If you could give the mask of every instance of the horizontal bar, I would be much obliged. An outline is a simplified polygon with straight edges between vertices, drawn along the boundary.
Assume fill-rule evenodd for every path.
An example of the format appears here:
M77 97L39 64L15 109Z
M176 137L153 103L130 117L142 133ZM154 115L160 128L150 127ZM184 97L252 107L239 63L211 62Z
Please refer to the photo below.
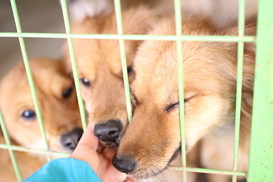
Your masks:
M29 152L33 153L48 154L46 155L51 154L53 154L65 157L68 157L70 154L67 153L55 152L45 150L37 149L33 149L20 146L13 145L1 144L0 143L0 148L5 149L13 150L14 151Z
M76 34L54 33L20 33L6 32L2 32L1 34L0 32L0 37L11 37L38 38L70 38L91 39L112 39L116 40L120 39L125 40L159 40L180 41L202 41L233 42L243 41L246 42L255 42L256 39L255 36L209 36L183 35L179 36L175 35L128 35L106 34Z
M168 167L168 169L173 170L185 171L190 172L204 173L211 174L218 174L229 175L246 176L247 174L246 172L236 171L226 171L222 170L208 169L199 168L183 167Z

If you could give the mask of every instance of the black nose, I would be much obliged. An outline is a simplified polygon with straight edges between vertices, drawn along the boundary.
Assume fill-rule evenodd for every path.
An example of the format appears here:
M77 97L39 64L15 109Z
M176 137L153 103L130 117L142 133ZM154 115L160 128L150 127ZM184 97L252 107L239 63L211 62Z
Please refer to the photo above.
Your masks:
M101 124L96 124L94 128L94 133L100 140L104 142L119 143L117 140L119 137L123 127L122 126L121 121L117 120L110 120L105 123Z
M69 132L62 135L60 141L64 148L68 149L72 151L75 149L83 133L83 130L80 128L74 128L73 130Z
M114 167L120 171L120 172L127 173L131 172L135 169L136 165L136 161L132 158L134 157L126 156L120 156L116 155L113 159L112 162Z

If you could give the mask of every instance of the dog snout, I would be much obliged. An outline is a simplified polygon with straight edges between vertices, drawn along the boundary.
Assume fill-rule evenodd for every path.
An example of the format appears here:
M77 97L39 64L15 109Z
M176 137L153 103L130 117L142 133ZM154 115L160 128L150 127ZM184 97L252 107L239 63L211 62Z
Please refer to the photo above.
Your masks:
M72 151L75 149L83 133L83 130L80 128L74 128L73 130L69 132L62 135L60 140L62 145L63 145L63 147Z
M94 128L94 133L101 141L109 143L113 143L118 144L119 142L119 138L122 131L123 125L122 127L121 121L117 120L110 120L106 122L101 124L96 124Z
M134 171L135 168L137 163L134 159L133 157L125 155L120 156L118 155L117 155L113 158L112 162L114 167L119 170L119 171L127 174L133 171Z

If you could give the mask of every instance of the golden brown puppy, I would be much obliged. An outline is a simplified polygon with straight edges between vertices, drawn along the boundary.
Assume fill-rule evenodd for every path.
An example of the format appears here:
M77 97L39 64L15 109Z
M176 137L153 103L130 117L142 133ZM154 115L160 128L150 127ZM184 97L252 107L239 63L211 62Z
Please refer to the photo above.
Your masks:
M76 97L73 84L73 80L67 77L61 61L55 61L42 58L30 61L31 68L37 95L40 107L49 149L50 151L54 151L70 153L74 150L82 134L80 118ZM47 149L45 141L43 139L38 122L24 66L23 62L20 62L3 77L0 84L0 106L8 132L11 138L22 146L37 149Z
M141 45L134 61L134 67L136 75L131 87L134 106L134 116L125 134L122 139L116 156L113 161L114 166L118 169L140 179L155 176L165 170L179 150L180 146L178 86L178 71L176 41L154 41L150 40L145 42ZM211 133L220 132L224 141L218 141L227 144L224 138L233 138L232 133L226 132L227 128L234 129L234 119L237 59L237 43L231 42L218 42L184 41L183 46L184 80L185 94L185 117L186 143L187 151L190 151L201 138L205 136L214 137ZM239 165L238 170L247 171L247 166L248 144L249 140L252 93L255 55L255 47L254 43L246 43L244 49L243 95L241 128ZM218 30L208 21L192 17L184 18L182 30L184 35L238 35L236 26L223 30ZM175 35L175 28L174 17L170 16L163 20L154 27L150 35ZM211 159L208 160L204 159L204 167L217 168L218 164L222 164L222 169L232 169L230 164L232 160L225 164L219 159L210 164ZM256 28L255 23L249 23L246 27L245 35L255 35ZM214 154L222 150L214 146ZM232 140L227 148L232 147ZM224 156L227 151L218 155ZM232 153L232 148L228 151Z
M121 59L118 40L81 39L73 39L78 70L81 83L81 89L86 108L89 114L89 122L95 124L95 133L101 141L111 144L118 144L125 130L128 121L126 112L125 95L123 81ZM143 6L127 10L122 13L123 27L124 34L146 34L157 19L157 16L150 10ZM103 15L91 18L86 18L82 23L74 23L72 27L72 33L77 34L117 34L117 29L115 13L107 15ZM127 40L125 43L125 48L129 77L132 70L132 63L137 49L141 41ZM68 73L71 73L69 53L67 52L67 57L66 61Z

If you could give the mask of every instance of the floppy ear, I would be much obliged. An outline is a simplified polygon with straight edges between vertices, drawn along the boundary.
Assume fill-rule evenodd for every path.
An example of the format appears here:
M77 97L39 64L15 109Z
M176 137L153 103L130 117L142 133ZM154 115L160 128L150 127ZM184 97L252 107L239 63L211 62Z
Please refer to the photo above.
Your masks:
M127 10L122 14L122 18L123 30L124 34L129 34L144 35L149 33L149 32L155 24L160 17L153 11L146 6L142 5L134 8L131 8ZM126 50L126 52L128 60L133 60L138 47L144 41L140 40L125 40Z

